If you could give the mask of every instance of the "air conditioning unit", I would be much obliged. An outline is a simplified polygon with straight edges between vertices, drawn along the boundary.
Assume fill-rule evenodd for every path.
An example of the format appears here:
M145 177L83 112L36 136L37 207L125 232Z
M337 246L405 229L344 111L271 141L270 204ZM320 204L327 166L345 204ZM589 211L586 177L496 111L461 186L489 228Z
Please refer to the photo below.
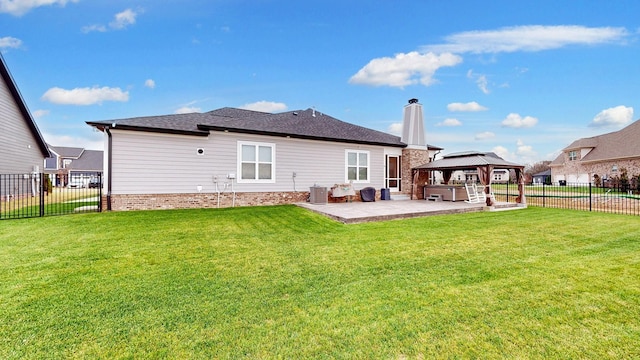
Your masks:
M310 195L309 202L312 204L325 204L328 202L328 198L327 187L314 186L310 188Z

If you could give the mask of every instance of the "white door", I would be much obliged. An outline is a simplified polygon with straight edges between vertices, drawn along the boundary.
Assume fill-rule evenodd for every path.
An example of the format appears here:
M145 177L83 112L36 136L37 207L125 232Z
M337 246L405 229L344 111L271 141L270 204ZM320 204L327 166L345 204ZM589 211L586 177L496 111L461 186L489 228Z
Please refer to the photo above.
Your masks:
M400 165L401 157L397 155L386 155L386 170L385 183L386 187L390 189L390 192L397 192L401 191L401 176Z

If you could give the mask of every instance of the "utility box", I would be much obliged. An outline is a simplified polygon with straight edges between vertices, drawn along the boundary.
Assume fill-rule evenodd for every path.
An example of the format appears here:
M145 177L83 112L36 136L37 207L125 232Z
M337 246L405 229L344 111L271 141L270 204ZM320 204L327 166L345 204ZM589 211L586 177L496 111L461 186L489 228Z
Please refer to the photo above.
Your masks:
M311 187L310 188L310 193L309 202L312 204L326 204L328 201L328 196L327 187L313 186Z

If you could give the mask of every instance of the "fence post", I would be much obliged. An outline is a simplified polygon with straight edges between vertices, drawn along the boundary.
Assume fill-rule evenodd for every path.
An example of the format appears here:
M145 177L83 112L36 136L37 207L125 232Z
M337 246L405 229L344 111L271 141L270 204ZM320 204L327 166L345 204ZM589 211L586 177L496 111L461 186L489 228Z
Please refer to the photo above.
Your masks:
M99 172L98 175L99 185L98 190L99 188L98 195L98 212L101 213L102 213L102 187L103 181L102 176L102 172Z
M40 179L40 185L39 189L40 197L39 216L44 218L45 214L45 187L46 189L44 178L44 173L39 173L38 175Z
M592 184L593 183L589 182L589 210L591 213L592 209Z

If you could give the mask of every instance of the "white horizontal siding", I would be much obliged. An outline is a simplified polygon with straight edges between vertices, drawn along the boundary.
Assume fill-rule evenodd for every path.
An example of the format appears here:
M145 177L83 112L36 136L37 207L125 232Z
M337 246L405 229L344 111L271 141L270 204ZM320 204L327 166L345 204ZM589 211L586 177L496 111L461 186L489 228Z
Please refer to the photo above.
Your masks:
M355 189L371 186L378 188L382 187L384 182L384 147L293 139L289 138L214 132L208 137L202 137L113 130L113 173L112 194L123 194L194 193L200 185L203 192L215 192L216 186L213 180L217 176L220 191L226 182L229 191L231 182L226 175L233 172L238 177L237 160L237 141L262 142L275 144L275 158L276 182L271 184L233 183L234 191L242 192L308 191L309 187L316 184L329 187L336 183L345 183L345 149L370 151L370 182L354 184ZM204 148L204 155L197 155L197 148ZM297 176L293 178L294 171Z
M0 173L11 174L30 173L34 166L38 166L42 171L44 164L44 159L37 141L34 137L28 126L27 121L31 121L24 118L10 92L7 84L0 77L0 118L2 126L0 133Z

